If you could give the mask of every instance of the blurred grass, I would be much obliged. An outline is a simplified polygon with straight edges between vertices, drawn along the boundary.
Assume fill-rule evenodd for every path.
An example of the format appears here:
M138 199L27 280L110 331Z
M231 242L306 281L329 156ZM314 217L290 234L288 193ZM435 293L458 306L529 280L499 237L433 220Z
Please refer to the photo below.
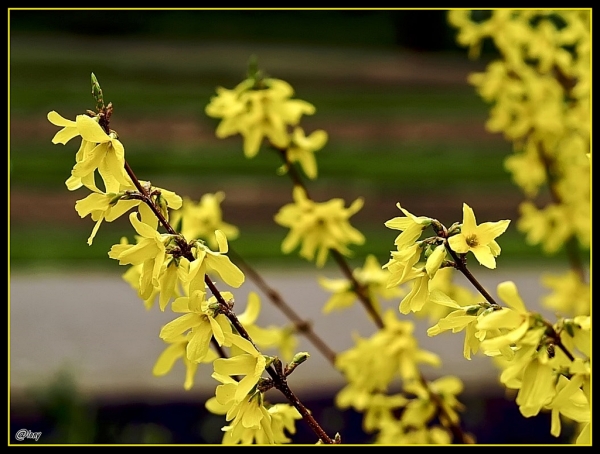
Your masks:
M483 127L489 109L465 80L457 79L432 84L427 75L411 74L410 64L416 56L394 49L378 47L268 44L251 40L231 42L206 39L143 39L139 37L60 35L35 31L13 32L10 37L10 193L67 194L64 183L73 164L76 145L51 145L51 138L57 129L46 121L47 112L54 109L69 119L94 105L90 92L90 72L96 73L107 99L115 103L114 127L132 122L158 121L158 129L149 137L139 136L126 141L127 158L139 178L175 191L225 190L240 187L243 193L248 184L264 185L273 193L290 194L290 182L274 174L280 163L276 155L265 150L252 160L243 158L240 137L218 141L213 137L217 121L206 116L203 109L219 85L231 88L243 79L250 54L257 54L259 63L270 75L288 80L296 90L296 96L317 106L317 114L306 119L307 130L333 127L327 147L317 153L319 180L308 184L329 197L357 196L363 192L382 203L392 199L387 212L357 216L356 225L368 238L365 246L353 248L360 266L366 253L374 252L381 261L386 261L395 236L382 223L398 213L393 203L407 195L432 200L441 207L450 203L449 194L475 194L493 209L499 197L518 200L520 196L501 163L512 147L502 140L479 141L469 137L394 137L396 125L417 121L436 122L449 128L465 124ZM118 269L106 255L110 246L132 230L126 223L103 224L92 248L84 244L93 225L89 219L64 222L54 219L29 222L21 215L18 222L11 222L10 243L11 267ZM231 245L247 260L270 265L305 265L296 253L284 257L278 249L286 231L274 224L271 215L240 226L243 235ZM537 249L525 245L522 236L512 229L501 238L505 263L547 260ZM195 122L211 137L186 139L161 138L160 123L177 124L183 120ZM465 55L447 54L427 55L426 62L439 61L439 71L474 70L483 68L486 62L469 62ZM381 130L361 138L336 133L336 128L363 124L384 125ZM373 18L358 27L366 31L383 25ZM404 79L394 80L394 70ZM18 211L20 206L11 206L12 213ZM460 214L460 204L452 210Z

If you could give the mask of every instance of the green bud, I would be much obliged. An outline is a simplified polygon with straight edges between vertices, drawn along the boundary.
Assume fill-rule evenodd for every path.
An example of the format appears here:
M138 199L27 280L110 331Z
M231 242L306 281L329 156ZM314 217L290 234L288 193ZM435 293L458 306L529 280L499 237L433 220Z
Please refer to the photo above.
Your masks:
M575 334L574 331L573 323L571 322L565 322L564 327L569 335L573 338Z
M270 356L266 355L263 355L266 361L266 367L270 367L277 358L277 357Z
M116 204L125 194L125 192L121 192L117 193L109 193L105 194L109 197L110 197L109 204L112 206Z
M156 205L158 206L159 210L166 220L168 220L168 204L165 198L160 193L156 196L155 201Z
M460 233L462 225L456 222L457 223L452 224L450 228L449 228L447 232L448 236L454 235Z
M479 305L472 305L467 307L465 312L467 316L468 315L472 316L477 315L477 314L481 308L481 306Z
M295 354L290 364L294 363L294 364L298 365L306 361L310 356L310 354L306 352L300 352Z
M209 309L214 312L218 312L221 308L221 304L218 302L212 302L214 303L210 303L208 306Z
M93 96L96 101L97 105L97 111L101 111L104 107L103 94L99 83L94 73L91 73L92 96Z
M294 371L296 367L307 360L310 356L307 352L300 352L295 354L291 362L286 366L285 371L285 376L289 375Z

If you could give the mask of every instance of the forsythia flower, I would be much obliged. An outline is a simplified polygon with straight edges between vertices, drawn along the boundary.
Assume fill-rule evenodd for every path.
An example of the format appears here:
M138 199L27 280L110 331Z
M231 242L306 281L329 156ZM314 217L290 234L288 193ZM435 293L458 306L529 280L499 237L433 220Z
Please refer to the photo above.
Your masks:
M185 335L181 335L170 339L166 341L169 345L159 356L153 368L152 374L156 376L161 376L165 375L171 371L176 361L181 358L185 366L186 370L184 385L184 390L189 390L193 387L194 377L199 363L194 361L190 361L186 354L187 347L192 333L189 332ZM219 357L217 353L210 349L207 354L202 360L203 363L210 363Z
M308 136L305 135L304 130L300 127L295 127L290 138L290 142L287 147L286 156L290 163L299 162L306 176L311 179L315 179L318 173L316 161L314 153L324 147L327 141L328 137L327 133L323 130L317 130L313 132ZM284 165L281 170L286 170Z
M487 314L483 314L478 318L477 325L477 329L481 330L498 329L504 330L504 333L491 338L487 338L481 342L481 349L486 352L493 352L512 345L521 340L527 335L527 345L531 344L538 345L544 331L544 327L532 327L533 314L527 311L525 305L518 292L516 285L511 281L507 281L499 284L497 288L498 295L509 307L500 309Z
M131 184L125 186L120 183L107 172L101 172L106 190L103 192L96 188L86 198L76 201L75 208L79 215L83 218L90 214L92 218L96 223L88 240L88 245L91 245L96 234L100 226L103 221L111 222L118 218L126 212L137 206L143 223L147 224L156 229L159 221L153 211L149 208L147 204L138 199L129 199L125 197L126 191L136 191L136 188ZM153 189L160 191L160 193L169 208L177 209L181 206L182 200L178 195L170 191L158 188ZM101 169L105 168L102 162L99 167Z
M458 253L465 254L470 251L474 254L480 264L492 269L496 268L495 256L500 254L500 248L495 239L506 230L511 220L504 220L496 222L488 222L477 225L473 210L467 204L463 204L463 221L460 233L450 237L448 241L450 248Z
M214 414L226 415L226 420L233 423L222 428L225 433L223 439L223 444L280 444L291 442L286 433L295 434L295 420L301 419L300 413L292 406L286 403L271 405L264 402L264 397L260 391L246 396L239 402L234 399L239 383L227 375L222 375L215 372L212 376L222 384L217 386L215 396L207 400L205 407Z
M125 163L124 148L114 132L108 134L103 131L97 120L86 115L78 115L74 122L65 119L53 110L48 115L48 120L55 125L64 127L53 137L53 143L61 143L65 144L71 139L79 135L85 143L80 149L81 153L72 171L72 176L83 181L91 179L90 175L104 162L103 170L99 169L101 173L109 172L120 183L126 185L131 184L126 174L124 168ZM95 144L92 148L89 144Z
M190 330L186 350L186 357L194 363L203 362L209 353L210 340L214 337L219 345L231 345L230 340L233 336L231 324L225 315L221 314L214 315L214 311L209 307L218 302L214 296L207 301L205 299L205 293L200 290L195 290L191 296L178 297L172 304L172 311L185 314L164 325L160 332L159 337L168 342L179 339L182 334ZM227 292L223 292L224 297L232 295Z
M553 290L553 293L542 297L542 305L566 315L588 315L591 311L591 289L589 284L584 283L576 272L571 270L561 275L554 275L546 274L542 276L542 281L543 285Z
M228 252L228 244L226 236L220 230L216 230L215 233L216 240L219 246L219 252L212 251L200 241L196 241L192 249L192 253L195 259L189 263L189 269L188 280L191 286L193 281L203 281L207 271L213 271L217 273L225 283L235 288L239 288L245 280L245 276L237 266L231 262L228 256L224 255Z
M347 243L363 244L365 239L361 233L349 224L348 218L357 212L363 205L363 198L356 199L349 208L343 208L343 199L335 198L327 202L319 203L313 201L308 198L303 188L295 186L293 192L294 203L283 206L275 216L275 221L280 225L291 228L282 245L283 253L289 253L302 241L300 255L308 260L313 260L316 254L316 265L321 268L325 263L329 250L333 249L347 256L351 253L347 247Z
M383 270L377 259L373 254L369 254L365 260L363 267L354 269L353 274L355 278L360 284L365 286L369 299L373 302L378 313L381 311L381 306L377 296L379 295L386 299L402 296L405 292L398 287L387 288L388 273ZM356 293L352 287L352 282L347 279L328 279L323 277L319 277L318 281L323 288L334 293L327 302L323 308L323 313L329 313L334 310L338 310L350 307L356 301L357 297Z
M264 349L272 347L277 347L281 351L283 359L291 360L298 342L291 330L274 326L266 328L259 327L255 323L258 318L261 308L259 295L255 292L251 291L248 296L247 305L243 313L237 315L239 322L243 325L255 344Z
M233 376L238 375L244 375L244 377L239 383L235 392L235 400L239 402L245 398L257 384L266 367L266 358L259 352L256 349L252 343L238 335L232 337L231 342L246 352L229 358L220 358L214 361L214 370L216 374Z
M50 122L57 126L62 126L62 129L56 133L52 140L54 144L60 143L64 145L74 137L79 136L79 132L75 121L66 119L56 112L51 110L47 117ZM67 179L65 183L68 189L72 191L77 189L84 185L93 191L97 191L94 178L94 174L91 173L83 177L76 177L72 175ZM82 139L79 149L76 154L76 164L84 160L95 147L96 144Z
M110 258L119 260L120 265L130 264L135 265L143 264L142 275L140 279L140 293L147 296L151 292L153 287L159 286L159 277L166 259L167 254L165 245L172 237L172 235L166 234L160 234L153 228L138 219L138 213L132 212L129 217L131 223L135 230L141 238L136 245L122 244L112 246L108 254Z
M430 301L436 304L454 309L445 317L439 320L437 324L427 330L427 336L434 336L451 329L453 333L459 332L465 329L465 336L463 348L463 354L466 359L471 360L471 352L476 353L479 348L481 332L476 329L478 314L485 308L486 304L477 304L462 306L441 291L437 290L432 290L430 294Z
M355 396L359 400L364 399L363 392L385 392L394 377L398 375L404 380L408 381L418 377L418 363L424 363L434 366L439 366L439 356L427 351L419 349L417 342L413 334L414 324L410 321L398 321L394 310L388 310L383 314L384 328L379 330L368 339L364 339L356 336L354 347L337 355L336 360L336 368L342 371L348 381L350 389L359 390L360 394ZM377 355L372 354L376 351Z
M562 414L572 420L582 423L589 423L591 420L591 411L590 404L581 388L583 381L583 377L577 374L570 379L560 374L556 388L556 393L551 402L545 407L551 409L551 434L556 437L560 436L561 428L560 414Z
M217 137L223 138L240 133L244 138L244 153L247 158L252 158L257 154L264 138L270 140L273 145L283 149L288 145L288 139L287 127L297 125L303 114L312 114L316 111L313 105L303 100L290 99L294 92L293 88L283 80L271 78L265 78L256 82L252 79L246 79L231 91L221 87L217 88L217 96L213 97L205 110L208 116L222 119L216 130Z
M454 376L445 376L430 382L426 388L418 381L405 384L405 391L418 397L407 404L400 420L404 426L424 427L434 416L439 404L444 412L449 418L451 422L455 424L460 420L456 410L462 410L463 406L455 396L463 391L463 385L460 379ZM435 394L438 398L436 404L431 398L430 393Z
M385 226L391 229L400 230L403 232L397 236L394 243L399 251L409 245L415 242L426 228L431 225L432 219L424 216L415 216L406 210L397 202L397 207L404 213L405 217L396 217L385 222Z
M217 230L221 230L228 240L236 239L239 235L239 231L237 227L222 220L222 211L220 205L225 197L224 192L219 191L215 193L208 193L203 195L197 204L187 197L183 199L183 204L181 208L173 213L171 217L171 223L185 238L198 238L206 241L211 249L218 249L218 244L213 233Z

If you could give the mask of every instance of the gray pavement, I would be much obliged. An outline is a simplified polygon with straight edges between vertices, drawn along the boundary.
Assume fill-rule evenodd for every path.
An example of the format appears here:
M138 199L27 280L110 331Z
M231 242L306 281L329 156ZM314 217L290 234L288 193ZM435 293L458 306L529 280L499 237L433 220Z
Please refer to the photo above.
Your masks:
M157 335L163 325L177 316L168 309L163 313L156 307L147 311L128 284L117 275L95 275L13 274L10 278L10 387L12 400L27 399L32 387L43 383L54 374L65 368L73 372L78 388L84 395L118 399L142 396L161 399L183 394L184 368L180 360L168 376L154 377L151 372L155 361L166 345ZM316 275L339 279L339 271L326 269L318 273L289 270L282 272L271 270L261 273L269 285L278 290L294 311L313 323L313 329L334 351L339 352L352 346L352 332L367 336L375 330L359 303L345 311L322 315L321 309L329 294L317 284ZM430 339L425 333L430 324L427 320L415 320L415 331L421 347L440 355L443 363L441 369L421 368L428 380L448 373L459 376L471 392L483 391L497 385L497 371L490 359L479 355L468 362L462 355L463 334L446 333ZM290 386L300 395L329 393L343 387L344 379L305 338L300 338L299 351L308 351L312 356L290 376ZM495 294L496 284L507 279L515 281L526 304L533 310L538 310L553 320L553 315L539 306L539 297L548 292L540 284L541 271L522 269L489 271L477 269L477 275L488 290ZM217 383L211 376L213 366L202 364L196 375L195 386L188 394L212 394ZM261 294L262 309L258 324L262 326L286 323L284 315ZM249 291L259 291L250 280L234 292L238 313L243 310ZM397 307L398 301L386 303L386 307Z

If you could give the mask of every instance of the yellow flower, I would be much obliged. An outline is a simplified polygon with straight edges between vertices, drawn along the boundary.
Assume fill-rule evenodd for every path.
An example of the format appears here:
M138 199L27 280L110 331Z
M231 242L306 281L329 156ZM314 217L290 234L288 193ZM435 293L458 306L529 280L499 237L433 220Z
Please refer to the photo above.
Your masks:
M589 423L591 420L591 411L590 404L581 388L584 378L580 375L575 375L570 379L560 374L556 388L556 394L552 400L546 407L551 409L551 434L556 437L560 436L561 428L561 423L560 416L561 414L570 419L582 423Z
M264 350L273 347L279 348L282 358L289 361L292 357L298 343L296 338L293 334L292 330L275 326L265 328L255 325L261 309L260 296L255 292L251 291L248 296L247 305L243 313L237 315L239 322L243 325L255 344Z
M337 198L321 203L314 202L307 197L304 189L299 186L295 186L293 192L294 203L283 206L275 216L275 221L280 225L291 229L282 244L282 252L289 253L302 241L300 255L308 260L313 260L316 254L316 265L321 268L325 263L329 250L333 249L347 256L352 253L347 247L348 243L363 244L365 239L361 233L349 224L348 218L357 212L363 206L363 199L359 198L354 201L349 208L344 208L342 199Z
M495 257L499 254L500 248L494 240L506 230L511 220L505 220L494 222L488 222L477 225L473 210L467 204L463 204L463 221L460 233L450 237L448 240L450 248L458 253L465 254L472 251L479 263L491 269L496 267Z
M449 418L451 422L455 424L459 422L459 417L456 411L462 409L463 405L459 402L456 396L463 391L463 385L461 380L455 376L443 376L429 383L426 388L418 381L408 383L404 386L404 390L408 393L414 394L417 397L406 405L406 409L401 418L401 422L406 426L423 427L434 416L439 404ZM430 393L432 393L438 397L437 402L434 403L431 398Z
M414 324L410 321L397 320L396 311L390 309L383 314L384 327L367 339L355 336L355 346L337 355L335 367L343 372L348 382L353 386L366 391L385 392L397 373L402 379L407 381L415 379L419 376L419 363L423 363L433 366L440 366L439 357L433 353L420 349L413 334ZM374 355L375 350L378 354Z
M365 287L370 299L374 304L378 314L382 308L378 297L389 299L401 296L405 293L400 287L387 288L388 273L383 270L377 259L373 254L369 254L365 260L363 267L354 269L353 274L356 280ZM347 279L328 279L320 276L318 279L319 284L326 290L333 293L323 308L323 313L329 313L334 310L338 310L350 307L356 301L357 297L356 293L352 287L352 282Z
M193 386L195 374L199 363L191 361L187 358L186 351L191 335L191 331L185 335L181 335L166 341L169 345L159 356L153 368L152 372L154 376L163 376L171 371L176 361L181 358L185 366L186 371L184 385L184 390L190 390ZM210 363L218 358L218 354L211 349L201 362L206 363Z
M75 137L80 135L75 121L66 119L56 112L52 111L48 113L48 120L54 125L64 127L56 133L51 142L55 144L59 143L65 144ZM76 177L72 175L67 179L65 183L68 189L72 191L77 189L84 185L93 191L99 191L96 187L93 173L83 177ZM95 148L96 144L82 139L79 149L76 154L76 163L83 161L84 157L88 156L91 150Z
M571 270L561 275L544 274L542 277L542 282L545 287L550 288L553 292L542 297L542 304L547 307L553 310L566 315L585 315L591 313L591 290L590 285L582 281L578 274Z
M192 249L192 253L195 259L189 263L189 267L188 282L191 288L203 288L204 277L208 271L215 271L225 283L235 288L239 288L245 280L245 277L241 270L225 255L228 250L228 243L226 237L219 229L215 231L216 240L219 246L219 252L213 251L201 242L197 240Z
M428 274L423 271L420 276L414 279L411 289L407 295L402 299L399 305L399 311L405 315L411 312L419 312L423 307L429 298L429 284L430 278Z
M290 162L299 162L304 172L308 178L313 179L317 178L317 165L314 153L324 147L327 141L328 137L327 133L323 130L317 130L313 132L308 136L305 135L304 130L300 127L295 127L290 138L290 142L287 148L287 157ZM281 169L285 170L285 166Z
M240 354L229 358L220 358L214 361L214 370L217 374L233 376L238 375L244 375L244 377L239 383L235 392L235 400L239 402L243 400L252 390L257 384L266 367L266 358L256 349L252 343L238 335L231 337L232 344L242 349L245 353Z
M106 165L102 168L98 170L102 172L107 172L124 185L130 184L129 178L126 174L124 168L125 163L124 148L114 132L108 134L104 132L96 120L86 115L78 115L76 118L76 126L83 140L97 145L81 160L77 162L73 168L72 173L73 176L83 178L92 173L98 168L102 162Z
M52 143L57 144L58 143L65 144L71 140L71 139L80 135L76 122L71 120L66 119L59 114L55 111L50 111L47 116L48 120L53 124L57 126L60 126L64 129L62 129L56 133L52 140Z
M110 258L119 260L119 265L124 265L128 264L135 265L143 264L142 276L140 279L146 283L141 285L141 294L146 294L151 291L153 286L158 288L159 282L159 278L167 255L165 243L171 239L172 235L166 234L160 234L152 227L140 221L137 212L132 212L129 217L131 223L137 233L141 237L136 245L123 244L113 245L108 254Z
M397 251L391 251L391 258L387 263L383 265L383 269L387 269L390 273L387 285L388 288L394 287L422 276L424 271L413 266L419 261L422 251L422 245L416 242L410 246L406 244L401 247L399 245Z
M197 204L187 197L183 201L182 208L172 213L171 223L185 238L196 238L207 241L209 247L213 250L219 248L214 233L217 230L221 230L228 240L233 240L237 238L239 234L238 228L222 220L222 212L220 204L224 200L225 196L224 192L220 191L214 193L208 193L203 195Z
M190 330L186 351L186 357L194 363L203 362L209 353L210 342L213 337L219 345L231 345L229 339L233 337L231 324L225 315L221 314L214 315L214 311L210 309L210 305L216 303L216 298L212 297L206 302L205 293L197 289L191 296L178 297L171 305L173 311L184 314L163 326L158 337L168 342L179 339L182 334Z
M415 242L420 236L423 230L425 230L430 224L431 226L432 219L424 216L415 216L406 210L397 202L397 207L406 215L403 217L396 217L385 222L385 226L391 229L400 230L403 232L397 236L394 243L399 251Z
M482 341L481 348L486 352L494 352L513 345L519 341L523 341L530 328L532 318L532 314L526 309L525 305L518 292L516 285L511 281L507 281L499 284L497 288L498 295L509 307L500 309L487 314L483 314L478 318L477 329L482 330L498 329L503 331L494 337L488 338ZM531 331L527 338L527 345L537 345L542 337L544 331L544 327L531 327Z
M296 126L303 114L312 114L316 111L313 105L303 100L290 99L294 92L291 86L283 80L271 78L265 78L260 81L260 87L253 87L255 81L251 79L245 80L232 90L221 88L217 89L217 96L212 98L205 110L207 115L218 118L223 118L216 131L217 137L222 138L239 133L244 137L244 153L247 158L253 158L258 152L263 139L268 139L273 145L282 149L286 147L289 141L287 126Z
M478 313L482 311L484 307L477 304L462 306L455 301L440 290L435 289L430 292L430 301L436 304L450 308L455 309L445 317L439 320L438 323L431 327L427 331L427 335L431 337L439 334L450 329L454 333L465 330L465 337L463 349L463 354L466 359L470 360L472 351L474 353L478 352L480 342L476 328Z
M75 208L82 219L91 213L91 217L96 223L87 242L90 246L101 224L104 220L111 222L118 218L126 212L137 206L141 217L141 221L156 229L158 225L158 219L148 205L139 199L128 199L123 197L126 191L136 191L136 189L132 184L124 185L120 183L107 172L103 172L102 177L106 188L104 192L95 187L90 195L76 202ZM152 188L160 192L168 207L175 209L180 207L182 202L180 197L173 192L159 188ZM104 163L100 163L100 168L104 167Z
M529 362L523 371L522 382L520 389L515 400L522 415L526 417L531 417L537 415L544 406L550 403L556 393L555 375L552 367L535 359Z

